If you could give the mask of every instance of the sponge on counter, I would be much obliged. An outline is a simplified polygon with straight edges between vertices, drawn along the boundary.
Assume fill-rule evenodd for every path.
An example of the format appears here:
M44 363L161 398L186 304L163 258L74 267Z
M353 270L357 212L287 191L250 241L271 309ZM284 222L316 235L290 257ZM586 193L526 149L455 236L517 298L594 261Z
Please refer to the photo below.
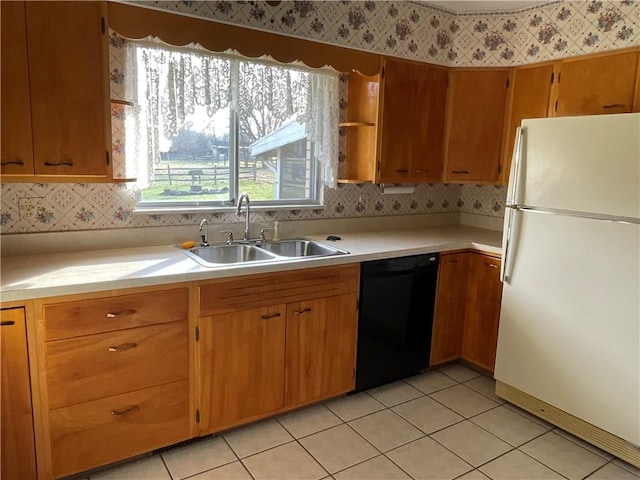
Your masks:
M181 246L184 249L189 249L195 247L196 243L193 241L186 241L182 243Z

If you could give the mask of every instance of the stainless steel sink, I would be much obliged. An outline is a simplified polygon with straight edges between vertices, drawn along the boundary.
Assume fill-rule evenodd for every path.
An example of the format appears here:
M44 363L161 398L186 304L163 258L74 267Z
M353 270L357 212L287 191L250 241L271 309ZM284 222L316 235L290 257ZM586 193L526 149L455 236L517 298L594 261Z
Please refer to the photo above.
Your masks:
M350 253L328 245L305 239L291 239L289 240L260 242L254 243L237 243L212 245L204 247L200 246L182 251L190 257L205 267L216 267L252 263L285 261L294 258L318 257L345 254Z
M290 257L328 256L346 254L347 252L334 247L310 240L304 239L290 239L292 240L271 241L260 243L255 245L262 249L283 257Z
M198 262L205 266L216 266L254 262L274 261L277 257L269 252L251 245L226 244L224 245L214 245L206 247L196 247L185 251L185 253Z

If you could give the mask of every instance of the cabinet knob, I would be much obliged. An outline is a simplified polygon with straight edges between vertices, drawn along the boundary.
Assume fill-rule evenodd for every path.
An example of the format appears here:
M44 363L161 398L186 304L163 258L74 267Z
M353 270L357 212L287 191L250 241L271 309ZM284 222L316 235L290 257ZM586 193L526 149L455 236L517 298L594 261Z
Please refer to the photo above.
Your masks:
M499 268L498 265L487 262L485 262L485 265L491 268L497 268L495 269Z
M115 318L123 316L131 315L137 313L136 310L132 309L128 309L118 312L110 312L106 314L107 319L108 318Z

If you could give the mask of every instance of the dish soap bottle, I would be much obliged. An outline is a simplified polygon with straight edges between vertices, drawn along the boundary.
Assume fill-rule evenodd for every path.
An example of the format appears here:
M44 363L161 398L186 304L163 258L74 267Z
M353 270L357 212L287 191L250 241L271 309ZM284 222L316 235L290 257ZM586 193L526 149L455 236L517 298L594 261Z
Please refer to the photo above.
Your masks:
M279 227L279 221L275 220L277 221L274 221L273 230L273 236L272 240L274 241L278 241L280 240Z

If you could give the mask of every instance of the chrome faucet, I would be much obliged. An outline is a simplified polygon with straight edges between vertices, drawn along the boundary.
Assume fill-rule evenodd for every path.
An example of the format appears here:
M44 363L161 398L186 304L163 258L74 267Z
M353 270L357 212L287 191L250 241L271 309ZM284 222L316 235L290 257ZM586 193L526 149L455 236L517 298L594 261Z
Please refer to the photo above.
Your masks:
M242 193L239 198L237 204L237 209L236 211L237 215L241 215L241 209L243 200L245 200L246 206L246 212L244 234L244 241L250 240L250 199L248 193Z
M200 223L199 225L199 229L201 238L201 243L200 245L204 247L208 247L209 246L208 239L208 223L207 219L203 219ZM204 234L202 233L203 231L203 226L204 228Z

